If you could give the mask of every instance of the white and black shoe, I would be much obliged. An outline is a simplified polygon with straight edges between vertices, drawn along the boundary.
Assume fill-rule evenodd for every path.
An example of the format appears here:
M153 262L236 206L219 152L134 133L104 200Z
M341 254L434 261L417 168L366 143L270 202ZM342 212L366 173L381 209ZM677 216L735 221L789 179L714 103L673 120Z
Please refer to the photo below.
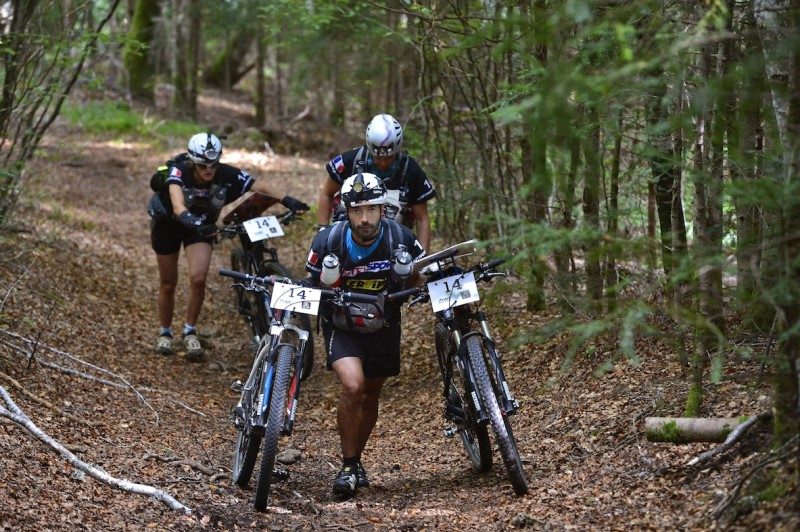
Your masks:
M357 485L358 481L357 476L357 467L348 465L344 465L336 477L333 486L333 494L346 498L352 497L356 492Z

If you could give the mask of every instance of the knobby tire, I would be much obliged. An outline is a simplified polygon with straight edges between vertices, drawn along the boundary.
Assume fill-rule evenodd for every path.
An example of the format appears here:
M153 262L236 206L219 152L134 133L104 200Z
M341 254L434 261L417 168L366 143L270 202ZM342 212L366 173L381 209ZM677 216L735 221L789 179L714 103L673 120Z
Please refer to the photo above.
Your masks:
M301 375L301 380L305 380L311 373L313 368L314 348L313 336L310 318L309 314L295 313L299 320L299 326L309 332L309 338L305 345L303 355L303 371ZM290 278L294 278L289 269L280 263L271 261L261 264L259 275L263 276L272 275L276 275Z
M257 408L259 399L259 391L262 385L261 380L263 374L260 369L255 374L249 404L243 404L245 411L245 426L237 432L236 446L232 470L234 483L243 488L247 486L253 472L262 438L262 434L253 432L250 422L250 419ZM251 383L245 383L246 388Z
M294 350L292 346L284 345L279 348L276 359L276 368L269 405L268 415L262 448L261 467L259 473L255 497L255 508L259 511L265 511L267 506L271 482L273 478L273 472L278 443L284 424L286 413L288 392L293 364L293 356Z
M473 335L466 338L466 347L476 386L484 408L489 417L496 439L514 491L518 495L522 495L528 492L527 482L518 449L508 422L503 416L500 409L492 380L487 368L484 352L483 337L479 335Z
M492 451L488 433L488 427L484 425L479 425L475 422L476 418L474 406L467 391L466 382L458 368L450 368L453 369L449 392L451 402L457 397L463 409L465 417L460 427L459 434L464 448L476 472L486 472L492 468ZM452 347L449 341L449 332L443 324L437 323L434 331L437 356L441 366L443 380L446 369L444 365L448 363L448 353Z

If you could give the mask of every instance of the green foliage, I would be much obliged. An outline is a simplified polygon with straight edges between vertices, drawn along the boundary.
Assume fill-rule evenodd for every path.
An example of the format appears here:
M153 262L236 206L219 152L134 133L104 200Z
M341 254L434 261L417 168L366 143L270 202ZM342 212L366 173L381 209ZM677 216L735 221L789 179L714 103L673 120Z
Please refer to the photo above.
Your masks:
M157 141L158 137L175 136L187 138L202 128L197 124L180 121L156 121L120 102L97 102L93 101L75 105L65 105L61 114L71 123L93 134L112 134L122 137L141 136L143 140L153 142Z

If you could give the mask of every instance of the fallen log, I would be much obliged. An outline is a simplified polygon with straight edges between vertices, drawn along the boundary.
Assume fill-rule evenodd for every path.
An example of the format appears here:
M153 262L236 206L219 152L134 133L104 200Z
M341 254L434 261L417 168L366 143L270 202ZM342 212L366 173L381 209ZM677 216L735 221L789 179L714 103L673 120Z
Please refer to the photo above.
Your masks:
M750 415L734 418L679 418L649 417L645 418L645 435L647 440L653 442L687 443L698 442L706 442L719 443L724 442L726 438L736 427L750 420Z

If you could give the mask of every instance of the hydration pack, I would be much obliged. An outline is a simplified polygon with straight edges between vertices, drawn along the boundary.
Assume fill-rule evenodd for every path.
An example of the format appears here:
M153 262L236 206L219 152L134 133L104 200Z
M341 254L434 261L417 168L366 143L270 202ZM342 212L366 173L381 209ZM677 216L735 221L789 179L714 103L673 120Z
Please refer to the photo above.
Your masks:
M189 160L188 153L184 152L173 157L157 168L155 173L151 176L150 183L150 188L155 192L162 192L167 189L166 182L169 175L169 168L170 168L178 163L184 162Z

